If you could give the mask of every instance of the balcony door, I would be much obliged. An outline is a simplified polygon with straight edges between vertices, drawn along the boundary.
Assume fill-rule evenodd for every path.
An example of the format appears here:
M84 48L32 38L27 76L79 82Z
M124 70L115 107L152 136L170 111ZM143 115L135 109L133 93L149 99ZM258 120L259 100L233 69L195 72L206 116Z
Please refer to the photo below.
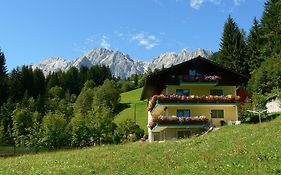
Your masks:
M177 117L190 117L190 109L178 109L177 112Z

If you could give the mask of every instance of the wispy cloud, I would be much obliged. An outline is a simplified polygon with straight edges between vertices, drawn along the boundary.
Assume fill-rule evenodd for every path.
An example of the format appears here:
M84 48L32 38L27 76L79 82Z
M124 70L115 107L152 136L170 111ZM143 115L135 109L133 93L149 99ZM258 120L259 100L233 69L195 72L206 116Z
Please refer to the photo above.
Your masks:
M100 47L104 48L109 49L111 45L110 45L108 37L103 35L101 39L100 40Z
M161 0L153 0L154 3L159 6L163 6L164 5L162 1L161 3Z
M211 4L219 5L225 2L226 1L220 0L189 0L189 3L190 7L194 8L195 9L199 10L202 5L206 2L213 3ZM237 6L242 5L240 4L246 1L244 0L229 0L233 2L235 6Z
M91 35L79 42L73 44L74 50L77 52L84 53L89 50L98 47L107 48L107 49L111 48L110 37L107 36L109 35L98 35L94 34L96 35Z
M200 9L201 5L203 4L204 0L190 0L190 6L195 9Z
M233 0L234 4L237 6L238 6L243 2L246 0Z
M148 34L141 32L143 33L138 33L133 36L132 37L131 39L138 42L139 45L144 46L145 49L149 50L155 47L159 44L159 42L156 37L155 35L146 35Z
M75 51L77 52L84 53L89 50L100 47L108 49L117 49L117 47L115 46L121 47L126 46L137 45L147 50L150 50L154 48L160 44L161 38L165 37L165 32L151 33L144 31L140 31L136 29L124 28L120 28L122 29L115 30L111 33L106 33L96 34L90 35L79 42L74 43L73 46Z
M217 5L221 4L222 0L210 0L210 2L216 4Z

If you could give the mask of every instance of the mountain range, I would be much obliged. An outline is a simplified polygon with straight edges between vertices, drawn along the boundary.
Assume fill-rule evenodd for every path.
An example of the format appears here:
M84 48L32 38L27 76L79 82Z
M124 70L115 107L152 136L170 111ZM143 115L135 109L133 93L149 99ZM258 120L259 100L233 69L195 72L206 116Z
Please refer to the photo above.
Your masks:
M108 65L112 73L116 77L125 78L129 77L134 74L142 74L150 68L152 70L156 69L160 69L164 66L166 68L178 64L196 57L200 55L201 56L207 58L213 53L200 48L192 52L184 49L178 53L174 52L166 52L161 54L157 57L153 58L151 62L139 61L131 59L129 55L121 52L103 48L96 48L87 52L83 55L73 60L67 60L63 58L59 57L51 57L42 61L41 63L31 65L32 69L38 68L42 70L45 75L49 74L50 72L65 71L72 67L80 68L82 66L91 67L94 65Z

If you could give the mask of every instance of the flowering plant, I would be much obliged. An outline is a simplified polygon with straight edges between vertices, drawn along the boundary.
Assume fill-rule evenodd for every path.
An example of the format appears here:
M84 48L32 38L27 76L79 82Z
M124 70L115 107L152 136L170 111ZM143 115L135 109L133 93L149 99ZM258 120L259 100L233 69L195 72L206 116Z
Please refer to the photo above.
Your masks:
M217 95L205 95L201 96L193 95L166 95L160 94L162 95L156 95L152 96L149 102L147 109L149 111L151 111L157 103L234 103L239 100L239 96L229 95L224 96L224 95L219 96Z
M166 116L160 115L160 116L152 118L150 119L152 120L148 121L148 125L146 126L151 129L155 127L157 123L160 124L164 125L167 124L176 124L180 125L191 124L207 124L209 123L209 119L205 116L201 116L185 117L170 116Z
M214 75L202 75L192 76L184 75L182 79L183 81L190 82L215 82L220 80L221 78L220 76Z

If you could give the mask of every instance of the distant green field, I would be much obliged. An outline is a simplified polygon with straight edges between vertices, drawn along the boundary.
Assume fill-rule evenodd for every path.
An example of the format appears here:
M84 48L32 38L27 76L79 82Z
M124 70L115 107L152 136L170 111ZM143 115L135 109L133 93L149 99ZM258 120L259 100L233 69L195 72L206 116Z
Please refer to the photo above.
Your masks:
M243 175L241 174L254 175L281 174L281 119L279 118L273 121L260 124L244 124L237 126L228 126L200 137L177 141L168 141L164 143L153 143L151 144L138 142L129 144L119 145L111 145L45 153L34 155L26 155L18 157L4 158L0 159L0 174L8 175L11 174L118 174L131 174L135 175L142 174L209 174Z
M141 101L139 100L141 95L142 89L143 88L140 88L135 90L127 92L121 94L121 105L123 106L127 106L127 108L126 108L118 114L115 118L115 122L118 123L125 120L125 119L130 118L134 120L134 113L137 115L136 116L136 120L137 124L139 124L142 129L147 130L147 113L146 109L147 103L146 101ZM136 114L135 111L135 110L136 108Z

